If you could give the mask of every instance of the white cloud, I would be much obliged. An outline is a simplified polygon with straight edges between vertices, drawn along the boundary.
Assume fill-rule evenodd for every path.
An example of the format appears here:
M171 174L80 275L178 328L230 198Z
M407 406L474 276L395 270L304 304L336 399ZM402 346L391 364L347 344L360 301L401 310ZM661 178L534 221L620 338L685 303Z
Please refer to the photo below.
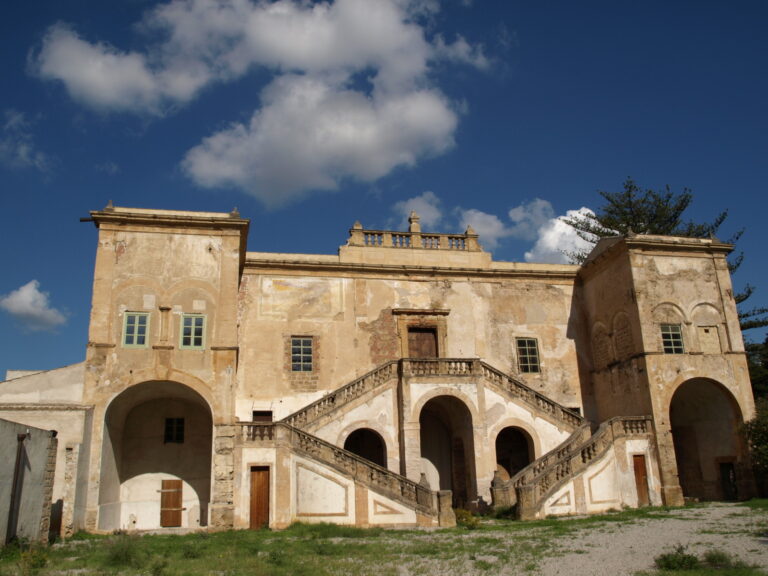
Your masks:
M521 239L530 240L534 240L541 226L548 222L554 215L554 211L550 202L546 200L537 198L527 203L523 203L516 207L509 210L508 216L512 223L510 230L510 235Z
M564 222L562 218L573 218L593 212L588 208L584 207L577 210L568 210L565 215L550 219L538 230L538 238L532 249L525 253L525 261L530 262L559 263L568 263L568 259L563 252L576 252L590 248L591 245L577 235L575 229Z
M92 44L83 40L69 26L59 23L49 28L44 38L40 52L32 60L33 69L41 78L63 81L70 97L96 109L104 111L129 111L155 113L159 112L163 94L156 77L148 67L145 57L136 52L122 53L113 47L102 43Z
M143 51L124 51L105 43L84 41L70 26L60 23L50 27L38 52L30 56L31 69L42 78L62 82L72 98L99 111L128 112L160 116L196 97L207 86L240 78L256 67L267 68L277 75L262 92L260 105L248 124L236 124L209 136L187 153L182 166L187 175L204 188L235 187L255 196L271 206L289 202L310 190L334 190L345 177L372 182L400 166L410 166L427 157L443 153L453 145L459 105L451 103L433 83L429 67L440 59L488 69L484 51L460 36L448 44L439 33L428 39L425 24L440 7L434 0L339 0L315 3L298 0L255 2L248 0L172 0L148 12L139 28L151 39L158 39Z
M46 154L37 149L32 132L32 123L28 121L25 114L12 109L8 109L4 111L5 119L0 132L0 163L11 168L32 168L44 172L49 170L51 166L51 160Z
M4 296L0 296L0 308L22 323L25 328L34 331L43 331L52 330L58 326L63 325L66 321L65 315L57 309L50 307L48 293L40 291L40 283L36 280L32 280L26 284Z
M441 222L443 215L441 207L441 201L435 193L427 191L422 194L394 204L393 210L400 218L399 229L406 229L408 224L408 218L413 210L419 215L423 231L435 231Z
M440 58L465 63L480 69L486 69L490 67L490 62L484 53L482 45L472 45L465 40L461 35L457 35L455 42L447 45L441 35L437 35L435 41L435 55Z
M285 75L266 87L262 94L262 108L255 113L248 125L236 124L205 139L201 144L189 151L183 162L183 170L202 187L228 186L243 189L269 205L276 206L298 198L308 190L334 190L345 177L371 182L399 166L413 166L419 159L439 154L452 146L457 117L441 93L427 89L396 95L392 94L368 96L332 83L306 76Z
M494 249L498 244L501 239L510 235L509 229L505 225L496 215L491 214L475 209L469 209L467 210L459 209L458 212L460 216L460 227L464 230L467 226L471 226L479 236L479 240L484 247L488 249Z

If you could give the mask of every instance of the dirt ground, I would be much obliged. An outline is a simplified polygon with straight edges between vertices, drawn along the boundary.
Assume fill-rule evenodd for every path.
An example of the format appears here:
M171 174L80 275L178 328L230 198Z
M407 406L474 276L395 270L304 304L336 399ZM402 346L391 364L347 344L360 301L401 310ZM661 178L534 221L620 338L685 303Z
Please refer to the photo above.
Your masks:
M561 554L544 560L533 573L545 576L629 576L639 571L652 569L654 558L680 544L686 546L688 552L700 555L711 549L721 550L746 563L768 569L768 511L751 509L739 504L712 504L705 507L668 511L668 518L641 519L631 523L601 526L597 528L579 530L576 536L556 541L556 547Z

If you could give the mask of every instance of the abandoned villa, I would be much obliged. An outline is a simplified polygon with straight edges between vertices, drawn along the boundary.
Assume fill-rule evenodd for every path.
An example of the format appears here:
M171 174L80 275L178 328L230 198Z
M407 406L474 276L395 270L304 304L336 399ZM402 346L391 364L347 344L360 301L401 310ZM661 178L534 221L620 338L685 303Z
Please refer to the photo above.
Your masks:
M281 528L295 522L331 522L362 526L446 526L455 523L453 508L511 507L523 519L650 505L680 505L685 499L741 499L753 495L754 483L740 424L754 416L754 404L726 256L733 247L714 239L637 235L602 239L582 266L494 261L473 232L442 234L423 232L415 212L406 231L367 230L356 222L336 255L248 252L249 221L238 214L109 207L90 214L98 235L88 342L82 363L44 372L10 371L0 386L0 421L8 430L8 468L27 445L28 477L35 476L34 462L42 461L39 526L57 532L168 529Z

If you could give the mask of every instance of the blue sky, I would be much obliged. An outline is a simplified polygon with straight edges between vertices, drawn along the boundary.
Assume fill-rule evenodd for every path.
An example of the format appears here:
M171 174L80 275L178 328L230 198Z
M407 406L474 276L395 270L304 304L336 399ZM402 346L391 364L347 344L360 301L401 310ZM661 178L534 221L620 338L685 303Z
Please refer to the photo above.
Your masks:
M416 207L426 230L459 232L471 223L496 260L556 261L573 238L556 220L570 211L601 206L598 190L617 191L628 176L644 187L694 190L689 218L706 221L728 208L721 238L745 227L739 246L747 256L734 281L758 287L748 304L768 307L768 274L764 266L766 187L768 174L768 4L762 1L535 2L466 0L338 0L328 3L191 0L31 1L9 4L0 20L0 60L5 77L0 95L0 190L3 239L0 285L0 376L8 369L48 369L84 359L97 230L78 219L112 201L119 206L239 212L252 220L249 250L336 253L356 219L368 228L402 227L404 214ZM765 331L751 331L747 337L762 341Z

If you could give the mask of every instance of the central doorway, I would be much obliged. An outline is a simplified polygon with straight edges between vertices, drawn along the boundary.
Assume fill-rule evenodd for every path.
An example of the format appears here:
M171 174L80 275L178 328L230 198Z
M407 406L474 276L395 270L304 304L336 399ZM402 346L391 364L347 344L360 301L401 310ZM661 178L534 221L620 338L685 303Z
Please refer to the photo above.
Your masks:
M419 416L422 469L432 490L451 490L453 494L453 507L465 508L477 497L472 416L466 405L460 400L452 396L440 396L429 400L424 406Z
M438 358L437 332L436 327L417 327L413 326L408 328L408 356L411 358Z

